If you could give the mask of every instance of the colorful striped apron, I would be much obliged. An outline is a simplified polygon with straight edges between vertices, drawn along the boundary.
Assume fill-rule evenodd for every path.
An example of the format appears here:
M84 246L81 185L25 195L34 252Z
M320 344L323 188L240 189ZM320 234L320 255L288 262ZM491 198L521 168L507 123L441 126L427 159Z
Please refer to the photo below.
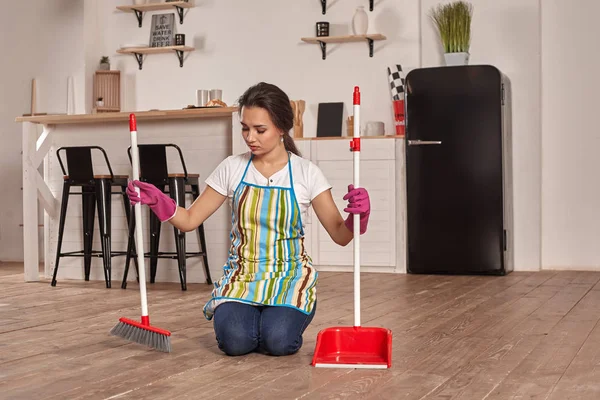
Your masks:
M234 192L232 202L232 228L230 236L231 244L228 259L223 268L224 273L221 279L215 283L210 299L204 307L204 315L208 320L212 319L215 307L223 301L238 301L255 305L285 306L294 308L306 314L310 314L316 301L316 284L318 274L304 246L304 231L301 219L301 211L294 192L291 162L288 154L288 166L290 181L290 188L253 185L244 180L252 160L252 156L245 169L240 182Z

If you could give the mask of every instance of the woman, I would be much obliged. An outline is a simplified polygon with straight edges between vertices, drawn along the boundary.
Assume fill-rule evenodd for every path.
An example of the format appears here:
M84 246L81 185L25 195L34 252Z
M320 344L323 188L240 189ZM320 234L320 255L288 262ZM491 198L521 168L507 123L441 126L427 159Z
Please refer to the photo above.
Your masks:
M344 211L350 214L344 221L331 196L331 186L319 168L308 160L301 158L289 132L293 125L293 113L288 96L273 84L259 83L246 91L239 99L239 105L243 138L251 151L243 154L230 156L222 162L206 180L206 189L188 209L176 206L175 201L152 185L138 181L130 182L127 192L133 205L140 201L149 206L161 221L168 221L180 230L188 232L194 230L218 209L227 198L231 201L232 214L231 245L222 278L214 284L211 298L204 307L204 315L209 320L214 317L214 328L219 348L228 355L243 355L257 350L272 355L288 355L297 352L302 344L302 334L314 317L317 302L316 287L318 275L304 246L303 220L310 205L334 242L344 247L353 239L353 214L360 213L360 234L366 231L370 210L369 196L364 188L354 189L351 184L343 199L349 202ZM136 194L134 185L140 188L140 197Z

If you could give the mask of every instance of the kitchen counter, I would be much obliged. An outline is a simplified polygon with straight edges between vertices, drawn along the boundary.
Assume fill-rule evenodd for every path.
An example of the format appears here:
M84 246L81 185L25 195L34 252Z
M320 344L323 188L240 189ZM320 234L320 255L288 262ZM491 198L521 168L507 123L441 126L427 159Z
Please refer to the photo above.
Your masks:
M232 150L232 123L239 125L237 107L218 107L170 110L159 110L72 115L47 115L19 116L14 120L22 125L24 275L26 281L40 281L39 265L40 257L38 249L44 248L44 277L50 278L54 269L63 176L56 154L58 148L66 146L100 146L106 150L114 174L131 176L131 166L127 152L130 142L128 119L131 113L135 113L138 124L138 140L140 144L155 143L173 143L181 147L188 172L200 174L201 183ZM205 224L209 262L213 276L220 276L221 267L227 256L229 214L223 210L211 217ZM63 252L82 250L81 196L70 196L63 245ZM127 229L122 202L117 196L113 196L112 213L112 248L117 251L126 249ZM83 279L83 258L77 257L61 258L57 285L64 279ZM176 260L160 259L156 281L179 281L177 264ZM204 282L203 266L200 257L187 259L188 283ZM169 224L164 224L160 247L160 251L175 251L172 229ZM112 264L112 279L121 281L125 257L114 257ZM101 258L93 257L90 280L104 280ZM178 155L168 152L169 173L183 172ZM93 153L94 174L103 174L109 171L102 157L96 159ZM197 237L189 233L187 240L190 251L198 251ZM98 223L94 229L94 250L100 249ZM43 218L39 219L38 205L43 206ZM135 271L131 269L128 277L135 280ZM191 196L187 196L187 204L191 205Z
M230 117L232 113L238 111L237 107L212 107L210 108L199 108L172 110L158 110L104 113L67 115L65 114L25 116L15 118L15 122L28 122L38 124L50 124L54 125L61 124L81 124L94 123L117 122L124 122L128 121L130 114L135 113L137 121L158 120L172 120L177 119L200 118Z

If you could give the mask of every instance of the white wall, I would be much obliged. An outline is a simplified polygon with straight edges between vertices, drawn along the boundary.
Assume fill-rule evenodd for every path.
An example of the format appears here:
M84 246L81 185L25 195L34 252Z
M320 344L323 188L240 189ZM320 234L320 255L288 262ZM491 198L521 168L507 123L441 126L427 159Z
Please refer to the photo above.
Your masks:
M124 73L124 108L131 110L179 108L195 103L195 89L222 88L225 103L231 104L251 85L262 80L280 85L292 99L304 99L308 103L304 118L305 136L315 136L318 102L342 101L346 104L346 111L351 110L353 85L361 86L363 104L361 114L363 121L374 120L384 121L388 132L393 130L393 112L387 77L387 65L402 64L407 70L418 67L419 53L418 1L413 0L387 0L378 2L373 12L368 12L368 0L329 1L329 10L322 16L320 1L274 0L195 0L196 7L189 10L182 25L177 21L178 33L186 33L186 43L196 46L196 51L187 54L184 67L180 68L175 54L148 55L140 72L133 55L120 55L115 53L121 44L130 43L148 44L152 12L145 15L142 28L138 28L134 15L117 11L116 6L129 1L112 0L103 2L104 11L98 18L102 23L111 25L111 29L103 28L104 52L111 57L114 66ZM357 5L366 6L370 21L370 32L384 32L388 40L375 43L374 58L369 58L367 43L328 44L328 58L322 61L320 45L303 43L300 37L315 36L315 22L325 20L331 23L330 35L351 34L351 21Z
M13 122L16 116L30 112L31 86L32 77L37 79L37 111L52 113L67 111L67 76L72 75L76 81L83 78L81 51L83 42L81 34L83 27L83 4L78 0L31 0L26 2L18 1L3 2L3 33L0 37L0 50L2 57L0 68L0 175L3 191L0 200L0 260L23 260L23 250L22 213L21 124Z
M542 264L544 268L577 269L600 269L600 180L599 176L600 166L600 130L598 126L598 94L600 90L600 56L597 51L600 26L595 19L600 12L600 3L596 0L579 0L571 3L559 0L544 0L542 11L542 69L543 85L542 118L543 137L542 144L542 211Z
M541 196L541 135L540 120L541 116L540 91L540 59L539 0L470 0L474 7L470 64L490 64L496 66L511 79L512 91L514 211L515 233L515 270L538 270L540 266L540 230L542 201ZM422 48L423 66L444 65L443 54L436 31L431 23L429 15L431 8L441 2L437 0L422 0L421 18L422 24Z

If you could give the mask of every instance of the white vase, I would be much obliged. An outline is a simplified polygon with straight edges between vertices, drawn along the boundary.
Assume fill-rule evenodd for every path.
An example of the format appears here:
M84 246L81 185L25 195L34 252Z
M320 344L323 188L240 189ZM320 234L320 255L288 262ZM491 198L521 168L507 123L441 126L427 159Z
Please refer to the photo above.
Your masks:
M468 65L469 59L469 53L467 52L458 52L456 53L445 53L444 56L447 67L448 66Z
M354 35L365 35L368 30L368 16L363 6L358 6L356 10L352 20L352 24Z
M137 5L142 5L146 3L146 0L134 0L134 4Z

